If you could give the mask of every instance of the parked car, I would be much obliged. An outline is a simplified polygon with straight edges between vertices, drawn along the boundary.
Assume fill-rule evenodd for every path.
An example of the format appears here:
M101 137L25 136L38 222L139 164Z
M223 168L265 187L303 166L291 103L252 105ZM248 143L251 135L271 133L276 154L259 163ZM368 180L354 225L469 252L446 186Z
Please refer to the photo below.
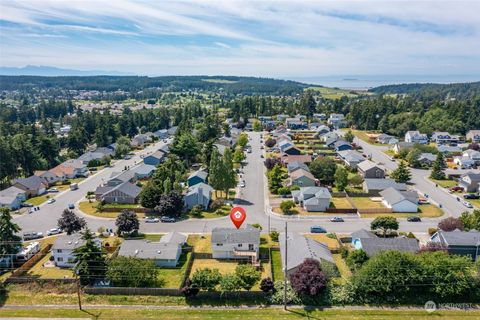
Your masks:
M70 190L73 191L78 189L79 187L78 188L78 183L74 183L70 184Z
M242 180L240 184L240 187L244 188L245 186L246 185L244 180Z
M51 204L55 202L56 202L56 200L52 198L53 199L49 199L47 202L47 204Z
M56 193L60 191L56 188L51 188L46 191L50 193Z
M344 222L344 219L340 217L334 217L329 220L332 222Z
M472 193L467 194L463 195L463 198L466 199L479 199L480 197L479 195Z
M313 233L327 233L326 229L320 226L313 226L310 228L310 232Z
M407 220L409 222L421 222L421 218L419 217L414 216L412 217L408 217Z
M53 228L47 231L47 236L55 235L58 234L62 233L62 230L59 228Z
M42 238L44 237L42 232L27 232L23 234L23 240L25 241L37 239Z
M261 153L260 158L264 158L263 153L262 155Z
M462 187L458 186L453 186L455 187L451 187L450 190L449 188L450 192L462 192L464 189Z
M473 205L469 202L467 201L463 201L462 203L465 207L469 208L473 208Z
M28 208L33 207L33 204L26 202L25 202L20 205L23 207L30 207Z
M71 203L72 204L68 204L68 209L69 209L73 210L75 207L75 205Z
M152 217L145 217L144 221L146 222L144 223L157 223L161 220L160 219Z
M175 218L166 216L162 216L160 220L163 223L171 223L175 222Z

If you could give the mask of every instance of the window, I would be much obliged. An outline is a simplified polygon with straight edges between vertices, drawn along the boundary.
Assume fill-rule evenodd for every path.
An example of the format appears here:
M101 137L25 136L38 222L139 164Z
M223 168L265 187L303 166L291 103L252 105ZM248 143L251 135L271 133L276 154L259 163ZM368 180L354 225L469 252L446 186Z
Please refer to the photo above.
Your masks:
M242 247L242 244L238 244L238 247Z
M58 262L62 262L63 261L63 257L58 257L57 260Z
M223 246L223 244L221 243L217 243L216 246Z
M57 249L58 254L59 253L62 253L62 249Z

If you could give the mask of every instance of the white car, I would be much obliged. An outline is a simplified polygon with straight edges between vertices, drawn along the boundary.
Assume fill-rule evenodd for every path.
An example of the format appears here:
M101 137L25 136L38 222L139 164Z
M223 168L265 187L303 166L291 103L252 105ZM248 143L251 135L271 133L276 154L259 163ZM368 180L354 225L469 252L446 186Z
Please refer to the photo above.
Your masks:
M149 217L145 217L145 223L157 223L161 221L157 218Z
M240 187L244 188L245 186L245 182L243 179L240 184Z
M47 192L51 193L55 193L60 191L56 188L51 188L47 190Z
M53 199L49 199L47 202L47 204L51 204L55 202L56 200L52 198Z
M465 206L468 208L473 208L473 206L470 202L464 201L463 204Z
M53 235L54 235L62 233L62 230L58 228L53 228L49 230L48 229L47 234L48 236Z

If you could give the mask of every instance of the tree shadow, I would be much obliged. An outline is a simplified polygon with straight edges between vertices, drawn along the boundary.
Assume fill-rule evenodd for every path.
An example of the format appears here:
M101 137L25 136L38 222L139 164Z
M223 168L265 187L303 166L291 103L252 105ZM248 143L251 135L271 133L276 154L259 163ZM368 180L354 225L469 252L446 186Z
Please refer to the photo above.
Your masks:
M234 203L236 205L253 205L253 203L244 199L235 198Z
M87 314L91 317L93 318L91 319L96 319L100 318L100 317L102 313L100 310L97 314L96 314L92 312L88 311L84 309L81 310L81 311Z
M313 316L312 313L316 311L321 311L324 309L320 307L315 307L305 306L302 308L291 308L291 309L287 307L286 312L288 312L304 318L311 319L316 319L320 320L324 319L323 317Z

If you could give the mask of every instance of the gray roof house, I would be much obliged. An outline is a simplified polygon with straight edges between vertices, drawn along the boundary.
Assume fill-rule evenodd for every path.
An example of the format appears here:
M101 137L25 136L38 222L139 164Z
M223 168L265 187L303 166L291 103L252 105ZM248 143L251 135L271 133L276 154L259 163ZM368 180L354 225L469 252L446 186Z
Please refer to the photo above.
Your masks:
M100 153L104 154L104 156L112 156L114 152L115 151L110 148L106 147L100 147L98 148L93 152Z
M13 210L19 209L21 206L22 202L26 200L26 192L23 190L14 186L12 186L8 188L0 191L0 208L5 207L10 209Z
M366 160L363 156L362 154L357 151L353 150L343 150L345 151L341 151L337 152L338 156L343 160L346 165L353 169L357 168L358 164Z
M395 180L389 178L381 179L374 179L368 178L364 180L363 185L363 190L368 193L378 193L378 192L386 189L391 187L396 189L402 191L406 190L407 188L406 184L402 183L398 183L394 181Z
M437 149L438 151L442 153L460 153L462 152L462 148L459 146L440 145L439 145L438 144Z
M387 144L392 145L399 142L400 141L396 138L390 135L382 133L376 139L377 142L383 144Z
M127 181L118 185L114 186L101 186L96 188L95 193L96 199L99 201L104 201L107 203L132 204L136 203L139 195L141 191L140 187Z
M308 165L303 162L298 161L294 161L292 162L287 164L287 169L289 174L299 169L302 169L309 172L310 171Z
M202 183L206 183L207 181L208 174L206 171L200 170L194 171L196 172L191 173L187 180L188 186L194 186L195 184Z
M45 179L43 179L37 176L33 175L32 176L25 178L21 178L13 180L12 185L13 186L22 190L25 191L27 197L37 196L42 194L45 193L47 186L44 180Z
M202 182L192 186L188 188L187 192L184 197L184 203L186 208L190 210L195 206L198 205L202 206L205 209L207 209L211 200L211 196L214 189L207 184Z
M401 152L401 151L410 149L414 147L415 143L411 142L398 142L393 145L392 149L396 155L397 154Z
M373 237L363 238L358 238L354 240L352 236L352 245L357 249L362 249L366 252L369 257L371 257L383 251L392 250L404 252L409 252L414 253L418 252L419 248L418 240L416 239L404 237L388 238Z
M180 243L166 242L152 242L144 240L126 240L121 245L118 256L131 257L142 259L150 259L154 260L157 266L168 267L176 267L182 252L182 246Z
M174 231L172 232L170 232L162 236L159 242L162 243L177 243L183 246L186 242L187 240L187 236L181 233Z
M463 188L467 192L477 192L479 189L480 177L480 173L477 173L469 172L462 175L461 176L458 182L458 185Z
M158 165L164 161L166 157L166 153L160 150L158 150L153 153L145 157L144 157L143 161L145 164L157 166Z
M253 264L257 264L259 251L260 237L260 229L252 227L251 225L248 225L244 228L213 228L211 238L212 255L214 259L247 259L251 260Z
M449 253L459 255L465 256L469 256L472 260L477 261L480 256L480 232L475 230L467 231L469 232L464 231L456 230L449 232L439 230L431 237L431 241L434 242L439 243L446 247Z
M156 131L152 134L159 139L165 139L169 137L168 130L166 129L161 129Z
M156 170L156 166L143 163L134 167L129 170L130 171L134 173L136 179L144 179L152 176Z
M434 163L436 159L436 155L431 153L421 153L419 156L418 161L423 165L429 166L433 164Z
M428 138L426 134L423 134L418 131L407 131L405 135L405 142L415 143L422 144L427 144L428 142Z
M78 156L78 160L82 161L83 164L88 165L89 162L93 160L99 161L106 156L104 153L98 152L92 152L90 151L83 154L79 157Z
M67 267L69 268L74 266L74 258L73 251L77 248L83 245L85 241L82 239L82 235L78 233L75 233L71 235L59 235L53 244L51 250L54 261L56 266L61 267ZM99 247L101 247L102 243L101 239L95 238L94 243Z
M125 182L135 182L137 179L134 171L130 170L125 170L127 171L117 172L113 172L110 176L109 180L107 181L106 185L111 187L116 186Z
M322 212L326 210L330 205L331 195L327 188L321 187L303 187L298 190L291 191L295 202L299 203L305 210L315 212Z
M290 176L287 183L289 185L296 185L302 187L304 187L315 186L316 182L316 180L312 173L311 174L309 170L307 170L300 168L290 173Z
M395 212L418 212L418 195L416 191L399 191L391 187L379 192L383 199L382 202L387 208L391 208Z
M281 233L279 236L279 242L282 265L282 269L286 270L287 276L292 275L306 259L313 259L319 261L321 265L326 263L333 264L335 263L332 255L327 245L325 244L303 236L296 233L289 233L287 235L287 243L286 245L288 250L286 268L285 267L285 233Z
M385 173L384 169L379 166L375 163L369 160L366 160L361 162L357 165L357 169L359 173L364 179L366 178L381 179L385 177Z

